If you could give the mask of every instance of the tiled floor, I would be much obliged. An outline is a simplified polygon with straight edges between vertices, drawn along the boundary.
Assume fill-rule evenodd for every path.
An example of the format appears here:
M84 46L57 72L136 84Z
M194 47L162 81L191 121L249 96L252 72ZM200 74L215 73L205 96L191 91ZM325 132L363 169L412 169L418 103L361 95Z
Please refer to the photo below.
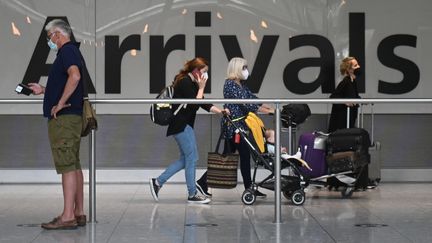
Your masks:
M97 185L97 223L76 230L62 231L47 231L40 228L39 224L52 219L62 209L62 197L60 185L0 185L0 242L36 242L40 243L61 242L200 242L321 242L432 242L432 184L386 184L380 185L377 189L355 193L351 199L342 199L340 193L309 188L305 205L301 207L291 205L284 197L282 203L282 224L274 224L274 201L273 192L262 190L268 194L268 199L259 200L252 206L244 206L240 200L242 190L240 186L232 190L213 190L214 197L211 205L190 205L186 203L185 184L168 184L161 190L159 204L153 201L147 184Z

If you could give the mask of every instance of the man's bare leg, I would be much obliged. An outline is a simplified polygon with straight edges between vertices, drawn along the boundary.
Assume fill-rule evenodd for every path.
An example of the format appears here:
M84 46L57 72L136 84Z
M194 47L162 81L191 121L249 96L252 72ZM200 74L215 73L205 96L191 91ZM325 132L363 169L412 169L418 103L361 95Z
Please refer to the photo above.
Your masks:
M74 212L75 216L79 216L84 215L84 208L83 204L84 202L84 197L83 193L84 189L83 186L84 182L82 170L80 169L75 171L76 173L76 179L77 185L75 199L75 207Z
M61 218L63 222L73 220L75 219L75 213L74 215L75 205L75 199L77 191L77 180L76 171L71 171L62 174L63 198L64 196L64 209Z

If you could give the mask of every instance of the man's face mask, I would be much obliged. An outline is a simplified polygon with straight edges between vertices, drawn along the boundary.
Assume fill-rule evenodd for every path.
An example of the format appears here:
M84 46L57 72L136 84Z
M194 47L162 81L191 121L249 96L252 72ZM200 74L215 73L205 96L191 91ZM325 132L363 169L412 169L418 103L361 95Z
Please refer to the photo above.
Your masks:
M56 51L58 50L58 48L56 44L50 39L48 42L49 43L47 43L51 50Z
M47 43L51 50L56 51L58 50L58 46L52 41L52 37L56 34L56 31L53 32L47 36L48 43L47 41Z

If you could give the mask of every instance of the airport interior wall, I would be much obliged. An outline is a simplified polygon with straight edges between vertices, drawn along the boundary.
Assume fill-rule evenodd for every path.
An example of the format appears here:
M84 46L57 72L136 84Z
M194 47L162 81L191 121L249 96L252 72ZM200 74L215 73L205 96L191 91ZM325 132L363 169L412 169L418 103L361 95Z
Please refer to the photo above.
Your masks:
M45 86L49 69L56 55L46 45L45 23L54 18L61 18L69 22L72 27L74 39L81 43L80 49L86 61L91 84L90 99L137 99L154 98L161 89L170 83L186 61L200 55L209 61L209 78L205 98L223 98L223 87L228 61L235 56L241 56L248 60L248 67L251 74L246 83L258 97L272 99L327 99L342 78L339 72L339 64L345 56L356 56L364 74L357 79L361 98L386 99L431 98L432 88L432 47L431 0L367 0L357 1L335 0L249 0L245 1L223 0L206 1L196 0L175 1L171 0L136 1L94 0L78 1L0 0L0 100L13 99L33 99L42 97L18 95L14 90L18 83L38 82ZM98 171L114 172L104 179L108 182L119 177L120 170L126 170L124 181L135 171L143 172L162 169L178 156L174 139L165 137L166 128L153 125L149 118L149 106L137 104L97 104L100 129L96 133L96 158ZM382 172L384 181L432 181L430 152L432 148L431 138L432 107L430 103L403 104L375 104L375 140L381 143ZM40 171L54 172L47 137L46 119L42 117L41 104L0 104L0 182L53 181ZM195 126L200 152L199 169L206 168L206 153L213 150L220 130L219 117L199 112ZM319 130L326 131L330 104L311 104L312 116L297 128L295 142L301 133ZM82 139L81 156L84 168L88 167L88 138ZM370 111L366 108L364 126L370 131ZM267 126L274 127L274 117L263 116ZM289 135L284 131L280 139L286 147Z
M165 137L166 127L159 126L152 123L148 115L99 115L99 128L96 132L96 162L97 170L151 170L164 168L178 157L178 149L172 137ZM388 114L375 116L375 127L374 138L381 143L382 171L389 170L394 172L386 177L391 181L426 181L431 179L421 173L411 178L398 178L399 174L409 171L428 171L432 169L430 154L432 149L430 125L432 121L432 115L410 114ZM0 136L5 139L0 140L0 170L5 171L51 170L53 166L47 136L47 120L40 115L9 115L0 117L1 128ZM195 128L200 154L197 168L205 169L206 165L207 152L214 150L220 130L220 118L216 115L199 114L196 120ZM314 114L295 130L294 142L298 141L299 135L305 132L320 131L326 131L328 115L320 114ZM83 138L81 148L81 158L83 167L88 168L89 149L88 138ZM269 128L274 128L274 117L263 115L263 119ZM281 142L283 146L288 146L288 133L286 129L282 129ZM370 116L365 114L364 123L364 128L370 131ZM40 177L41 182L45 181Z

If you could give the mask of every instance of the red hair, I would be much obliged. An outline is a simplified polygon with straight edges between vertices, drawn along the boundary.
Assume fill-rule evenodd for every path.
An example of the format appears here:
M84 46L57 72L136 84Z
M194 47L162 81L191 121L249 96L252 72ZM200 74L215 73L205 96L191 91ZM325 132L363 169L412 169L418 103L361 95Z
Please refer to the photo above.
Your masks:
M173 84L175 87L180 80L184 79L187 75L195 69L199 69L199 70L207 66L208 66L208 62L203 58L201 57L197 57L193 59L188 61L184 64L184 66L175 77Z

